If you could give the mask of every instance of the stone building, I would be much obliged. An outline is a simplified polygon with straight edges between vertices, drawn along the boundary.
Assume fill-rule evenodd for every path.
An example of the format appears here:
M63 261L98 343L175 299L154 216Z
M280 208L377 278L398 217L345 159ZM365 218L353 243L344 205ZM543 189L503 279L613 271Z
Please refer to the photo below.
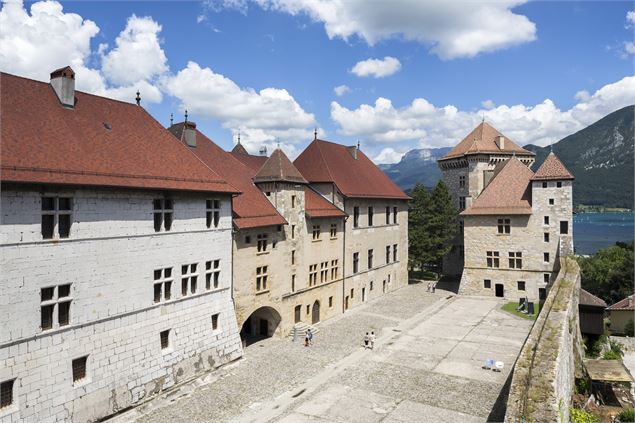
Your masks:
M239 190L194 156L140 106L75 91L75 73L68 67L52 72L50 84L1 73L0 78L1 175L0 286L0 422L96 421L204 372L243 355L232 300L232 198Z
M633 299L633 294L608 307L606 310L609 317L610 323L609 327L612 332L632 336L632 334L627 334L625 330L628 323L632 323L635 316L635 305Z
M534 155L519 147L486 123L482 123L459 145L440 161L445 180L459 205L460 213L459 259L450 258L448 264L458 264L462 269L460 293L504 297L516 300L525 297L534 302L544 298L558 266L560 256L572 253L572 175L552 152L534 174L530 168L534 160Z

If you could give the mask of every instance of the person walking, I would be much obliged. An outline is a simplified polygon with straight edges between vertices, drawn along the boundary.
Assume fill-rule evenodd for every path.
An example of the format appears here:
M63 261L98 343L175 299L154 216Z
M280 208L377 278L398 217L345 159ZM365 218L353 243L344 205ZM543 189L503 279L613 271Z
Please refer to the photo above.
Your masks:
M363 339L365 349L369 347L370 337L369 333L367 331Z
M428 283L427 288L427 292L431 292L431 283Z
M376 338L374 331L371 331L370 338L369 336L370 345L370 349L372 350L374 349L374 345Z
M307 330L307 334L309 346L313 344L313 334L310 328Z

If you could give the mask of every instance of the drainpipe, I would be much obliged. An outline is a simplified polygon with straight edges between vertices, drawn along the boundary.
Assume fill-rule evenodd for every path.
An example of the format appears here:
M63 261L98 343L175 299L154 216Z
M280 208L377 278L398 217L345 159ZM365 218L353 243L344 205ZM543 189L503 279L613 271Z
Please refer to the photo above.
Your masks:
M346 246L346 225L348 217L349 216L345 216L343 220L343 240L342 271L343 278L342 283L342 300L343 314L346 310L346 294L345 296L346 290L345 284L346 278L345 270ZM345 198L343 195L343 209L346 214ZM333 196L335 199L335 192Z

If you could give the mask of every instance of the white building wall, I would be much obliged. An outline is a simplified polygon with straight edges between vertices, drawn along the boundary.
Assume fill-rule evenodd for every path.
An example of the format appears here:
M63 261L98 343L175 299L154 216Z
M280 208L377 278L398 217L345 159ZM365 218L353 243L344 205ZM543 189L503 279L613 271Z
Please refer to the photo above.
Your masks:
M174 201L174 220L170 232L154 232L152 199L163 198L163 193L131 190L47 189L46 193L73 197L73 217L70 238L60 240L43 240L41 233L41 190L4 185L1 194L0 283L4 288L0 293L0 381L14 379L14 406L0 410L0 422L91 421L106 416L199 373L240 357L242 353L231 295L231 207L229 196L176 193L169 195ZM70 325L42 331L40 305L41 287L71 283ZM172 266L172 299L154 303L154 270ZM181 265L197 263L197 292L181 296ZM218 229L207 229L205 221L205 201L208 197L221 200L221 217ZM205 290L205 261L220 260L220 279L218 289ZM73 384L71 360L88 354L87 379ZM170 346L162 351L159 332L170 328ZM218 329L212 330L213 314L219 314Z

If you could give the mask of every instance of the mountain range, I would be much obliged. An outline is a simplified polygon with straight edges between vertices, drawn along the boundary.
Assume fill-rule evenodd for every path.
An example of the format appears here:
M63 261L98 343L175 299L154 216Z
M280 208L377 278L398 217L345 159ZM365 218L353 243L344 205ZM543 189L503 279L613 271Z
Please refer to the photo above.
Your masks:
M579 131L562 139L547 148L530 144L523 147L536 153L536 162L531 168L537 170L552 149L555 153L575 177L574 186L574 205L590 205L608 207L633 208L635 182L634 177L635 130L634 126L635 106L631 105L611 113L598 121ZM399 163L378 165L401 189L408 191L418 182L432 188L441 177L441 173L435 161L450 151L451 147L429 149L415 149L406 153Z

